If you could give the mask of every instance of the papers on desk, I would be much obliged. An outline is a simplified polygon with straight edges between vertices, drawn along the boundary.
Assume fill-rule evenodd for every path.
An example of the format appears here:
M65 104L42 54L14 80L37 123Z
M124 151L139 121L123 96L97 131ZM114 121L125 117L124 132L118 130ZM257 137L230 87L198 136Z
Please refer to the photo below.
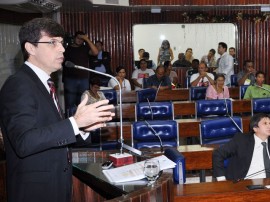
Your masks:
M106 177L110 182L114 183L118 183L131 181L140 180L144 178L145 178L145 176L143 170L144 165L144 161L142 161L136 163L120 167L107 170L103 170L103 172ZM158 160L160 164L160 170L168 169L170 168L174 168L176 164L165 156L163 155L158 157L152 158Z

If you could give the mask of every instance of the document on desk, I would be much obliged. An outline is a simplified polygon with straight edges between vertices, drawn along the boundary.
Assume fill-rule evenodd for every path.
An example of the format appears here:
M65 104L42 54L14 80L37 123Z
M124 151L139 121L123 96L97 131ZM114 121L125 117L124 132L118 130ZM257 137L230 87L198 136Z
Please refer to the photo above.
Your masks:
M139 180L145 178L145 176L143 170L144 165L144 161L142 161L136 163L120 167L107 170L103 170L103 172L106 177L110 182L115 183L125 182ZM174 168L176 164L165 156L163 155L151 159L153 159L159 160L160 165L160 170L166 170L164 169Z

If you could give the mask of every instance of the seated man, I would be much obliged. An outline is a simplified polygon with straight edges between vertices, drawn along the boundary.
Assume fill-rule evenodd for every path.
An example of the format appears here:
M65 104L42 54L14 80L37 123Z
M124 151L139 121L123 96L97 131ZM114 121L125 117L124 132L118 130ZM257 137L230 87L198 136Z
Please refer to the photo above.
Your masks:
M214 85L214 75L212 73L208 73L207 71L208 69L206 63L202 62L199 64L198 73L193 74L190 79L190 83L192 87L200 86L204 86L206 87L210 85Z
M190 67L191 65L191 63L185 59L185 57L184 53L179 53L178 56L178 60L177 60L173 63L173 67Z
M165 74L165 68L161 65L160 64L157 68L156 73L148 78L146 85L146 88L151 88L163 90L166 89L171 89L171 83L170 78L166 75Z
M208 67L216 67L216 60L215 55L216 51L214 49L210 49L207 55L205 55L201 58L201 62L205 62L206 63Z
M254 85L250 85L247 89L244 96L244 99L261 98L265 98L270 97L270 85L264 84L265 78L265 73L261 71L258 71L255 76L255 81Z
M237 79L239 87L241 85L253 85L255 82L255 75L256 71L254 67L253 61L251 60L245 60L244 63L244 69L237 74Z
M133 71L132 76L132 80L135 87L135 90L139 90L143 88L143 80L149 78L149 76L151 76L155 74L153 70L152 69L148 69L147 66L147 61L145 59L141 59L139 64L140 68Z
M143 59L145 59L146 60L148 64L148 68L153 69L155 71L157 67L153 60L149 60L150 56L149 52L144 52L143 55Z
M235 180L237 181L242 179L263 178L270 178L270 162L267 150L269 151L270 148L268 142L270 142L270 116L266 114L261 113L255 115L251 118L250 125L251 132L247 134L239 133L234 136L229 142L215 150L213 153L213 173L214 177L216 177L218 181L225 180ZM225 170L224 165L224 160L229 158L228 166ZM265 153L267 158L264 159Z
M200 63L198 59L193 59L191 66L191 68L190 69L186 71L186 76L191 76L193 74L198 73L198 69L199 63Z

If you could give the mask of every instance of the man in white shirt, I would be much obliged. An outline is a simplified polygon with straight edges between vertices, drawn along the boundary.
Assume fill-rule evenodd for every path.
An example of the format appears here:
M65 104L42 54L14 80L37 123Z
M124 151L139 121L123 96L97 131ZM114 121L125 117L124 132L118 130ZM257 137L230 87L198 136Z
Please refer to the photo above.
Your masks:
M229 142L215 150L213 153L213 173L214 177L216 177L218 181L225 180L231 180L238 181L243 179L247 179L260 178L270 177L270 169L269 150L270 122L270 116L264 113L260 113L255 115L251 118L250 127L253 131L247 134L239 133L234 136ZM224 165L224 160L228 159L228 166L225 170ZM263 144L266 144L266 148L265 150Z
M229 54L227 52L227 44L223 42L220 42L218 45L218 52L221 56L218 65L217 73L219 73L224 74L226 79L225 80L225 84L226 86L230 86L231 82L231 78L230 78L234 73L234 64L233 57Z
M201 62L199 65L198 69L198 73L192 74L190 79L190 83L192 87L200 86L204 86L206 87L214 84L214 75L212 73L208 73L207 70L208 70L207 65L205 62Z

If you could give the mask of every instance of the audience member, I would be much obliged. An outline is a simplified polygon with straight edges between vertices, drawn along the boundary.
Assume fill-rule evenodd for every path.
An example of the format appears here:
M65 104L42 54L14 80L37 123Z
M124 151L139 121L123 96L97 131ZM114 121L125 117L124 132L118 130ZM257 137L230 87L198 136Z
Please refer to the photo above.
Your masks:
M217 73L221 73L225 75L225 84L226 86L230 86L231 80L231 75L235 74L234 73L234 70L233 57L226 52L227 50L227 44L223 42L220 42L218 45L218 53L221 55L218 66Z
M187 61L185 58L185 57L184 53L179 53L178 56L178 60L177 60L173 63L173 67L191 67L191 62Z
M237 181L243 179L266 178L270 178L269 165L265 165L264 160L264 152L269 160L269 156L267 150L270 150L269 144L270 140L270 115L260 113L253 116L250 121L250 132L246 134L240 133L235 134L233 138L229 142L222 146L217 148L213 153L213 173L214 177L216 177L218 181L225 180L233 180ZM224 167L224 160L229 159L227 168ZM266 145L266 147L262 145Z
M105 100L106 98L103 93L103 92L98 90L100 90L100 79L97 77L92 77L94 78L90 79L90 86L89 90L86 91L82 94L81 99L81 100L85 99L85 98L87 94L87 101L86 105L92 104L101 100Z
M188 71L187 69L186 76L191 76L193 74L198 73L198 71L199 63L200 63L198 59L194 59L191 64L191 67Z
M264 84L265 78L265 73L261 71L257 71L257 73L255 75L255 81L254 85L250 85L247 89L244 96L244 99L261 98L263 98L270 97L270 85Z
M142 49L142 48L138 50L139 60L143 59L143 54L145 51L145 49Z
M168 40L163 40L160 48L159 49L157 61L158 61L157 65L162 64L166 61L172 61L174 58L173 52L170 46L170 44Z
M164 63L165 73L167 77L168 75L170 79L172 84L175 86L177 86L178 81L178 77L176 72L172 70L172 68L171 61L165 61Z
M205 62L206 63L208 67L215 67L216 65L216 60L215 55L216 51L214 49L210 49L208 53L208 55L206 55L201 58L201 62Z
M185 54L185 59L191 63L192 63L193 59L194 59L193 54L192 48L187 48Z
M118 66L116 69L116 78L120 84L121 86L122 91L129 91L131 90L131 86L129 80L128 80L124 77L126 77L126 71L124 67L122 66ZM119 86L115 80L111 78L109 81L108 86L109 87L111 87L116 90L119 90Z
M156 65L153 60L149 60L150 56L151 55L147 52L144 52L143 55L143 59L145 59L146 60L148 64L148 68L150 68L154 70L155 71L157 67L156 66Z
M209 85L206 92L206 99L217 99L230 98L229 91L228 87L224 85L225 81L225 76L222 74L217 74L216 73L214 82L215 81L214 85Z
M155 74L155 73L152 69L148 69L147 66L147 61L145 59L141 59L139 64L140 66L140 68L133 71L132 76L132 81L135 87L135 90L138 90L143 88L143 80L149 78L149 76L151 76Z
M202 62L199 64L198 73L192 74L190 79L190 83L192 87L199 86L204 86L206 87L210 85L214 85L214 75L211 73L209 73L207 72L208 68L206 64L207 63Z
M157 68L156 73L154 75L150 76L146 83L146 88L152 88L157 89L159 88L160 90L171 89L171 82L169 77L165 75L165 68L161 65L160 64Z
M80 102L82 93L89 88L89 73L88 71L72 68L68 68L63 65L63 77L64 89L65 109L66 113L73 108L75 108ZM76 31L75 36L74 43L69 45L66 49L64 55L66 61L70 61L77 65L89 68L89 56L90 52L93 54L97 55L98 51L96 47L92 42L92 41L88 39L87 35L80 31Z
M64 54L63 40L65 33L61 25L49 18L36 18L24 24L20 29L19 34L19 39L25 62L19 70L19 71L7 79L0 92L0 126L3 134L6 153L7 173L7 198L9 202L44 202L53 201L66 202L72 200L72 157L68 146L73 143L84 140L88 141L89 133L87 132L105 126L104 122L111 120L114 114L109 111L114 109L112 105L108 105L108 100L100 101L92 105L86 105L86 98L78 106L75 115L67 119L64 119L61 108L58 102L53 84L50 77L51 73L55 72L61 69L64 58Z
M233 57L234 65L238 65L238 61L236 57L236 49L234 47L230 47L229 50L229 54Z
M252 60L245 60L244 63L244 70L240 71L237 76L238 85L240 86L241 85L253 85L255 82L255 77L256 71L254 67L254 64Z

